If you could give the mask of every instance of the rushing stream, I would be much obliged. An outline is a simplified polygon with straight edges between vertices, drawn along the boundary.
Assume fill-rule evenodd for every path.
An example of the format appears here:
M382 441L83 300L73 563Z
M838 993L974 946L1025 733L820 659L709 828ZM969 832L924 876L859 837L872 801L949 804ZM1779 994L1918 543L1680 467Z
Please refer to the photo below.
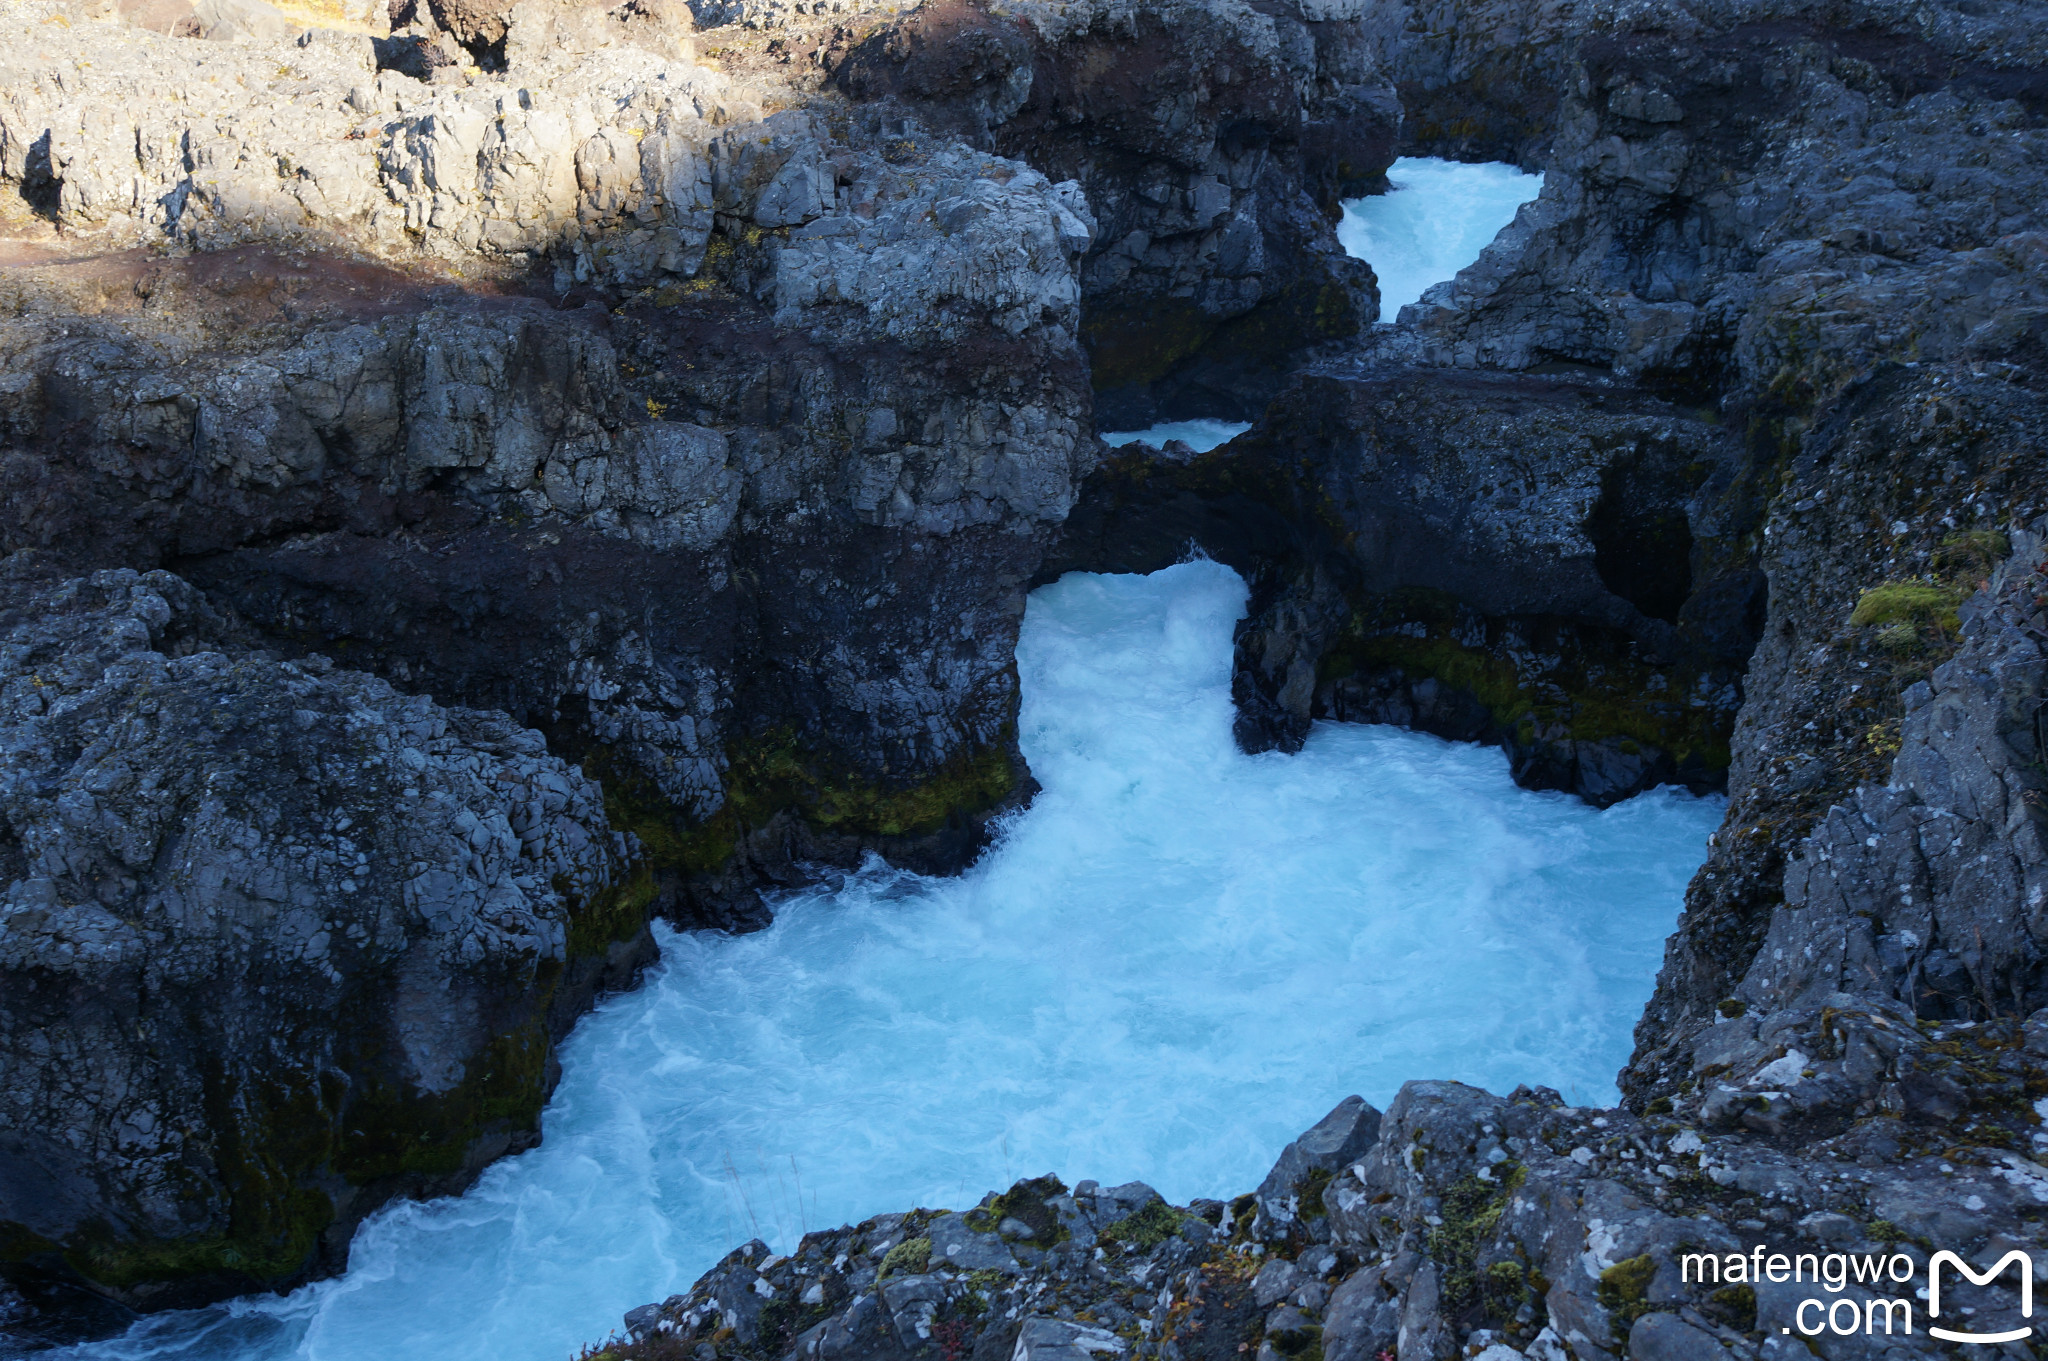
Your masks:
M1476 260L1501 231L1513 222L1520 207L1539 195L1543 178L1502 163L1467 163L1411 157L1398 159L1388 170L1389 190L1379 195L1345 201L1336 236L1346 253L1373 265L1381 293L1380 321L1395 321L1402 306L1418 301L1429 287L1452 278ZM1112 448L1135 442L1161 448L1170 440L1183 440L1199 453L1213 449L1249 429L1251 425L1206 418L1161 423L1143 430L1101 432L1101 438Z
M1199 418L1191 420L1163 423L1142 430L1102 432L1101 437L1110 447L1117 448L1129 443L1145 444L1155 449L1162 449L1168 441L1177 440L1185 442L1198 453L1208 452L1250 429L1251 423Z
M1430 286L1451 279L1476 260L1497 235L1513 221L1521 205L1537 197L1543 178L1502 163L1462 163L1433 158L1403 157L1388 169L1388 193L1345 201L1337 235L1346 252L1373 265L1381 291L1380 321L1395 321L1402 306L1418 301Z
M1354 1090L1384 1104L1407 1077L1457 1078L1497 1089L1544 1082L1582 1103L1605 1100L1720 802L1662 789L1607 810L1513 786L1500 752L1383 728L1319 724L1300 755L1241 755L1231 741L1230 642L1246 589L1230 569L1201 560L1145 577L1073 575L1032 595L1020 645L1021 742L1043 790L970 873L929 880L878 865L780 903L774 927L750 937L662 934L663 960L639 991L608 1000L570 1038L541 1148L494 1165L463 1198L391 1207L359 1231L349 1274L293 1294L154 1319L74 1356L556 1361L617 1325L622 1310L684 1288L726 1250L757 1234L775 1244L891 1208L966 1204L1022 1175L1148 1181L1174 1200L1250 1189L1285 1141Z

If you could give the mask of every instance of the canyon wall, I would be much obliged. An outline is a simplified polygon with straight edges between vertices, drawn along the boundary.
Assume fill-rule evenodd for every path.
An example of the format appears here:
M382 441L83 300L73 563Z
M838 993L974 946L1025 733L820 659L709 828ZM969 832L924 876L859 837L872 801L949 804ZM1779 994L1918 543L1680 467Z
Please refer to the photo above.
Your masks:
M1098 454L1084 303L1102 266L1096 199L1119 180L1083 155L1019 160L1029 136L1077 147L1121 117L1116 167L1150 167L1115 227L1163 242L1152 294L1204 285L1220 252L1235 262L1199 327L1266 310L1257 341L1213 363L1271 387L1288 354L1361 326L1371 275L1338 251L1320 209L1378 171L1339 166L1332 119L1373 118L1383 164L1390 116L1325 72L1301 24L1248 12L1209 16L1158 81L1180 80L1220 42L1242 59L1197 117L1148 122L1159 85L1059 83L1201 12L1183 6L1037 14L1040 103L929 89L912 25L844 8L694 15L674 4L415 5L308 17L287 5L35 1L9 9L1 99L0 532L14 660L4 826L7 1075L0 1082L0 1259L52 1335L339 1270L356 1223L389 1197L459 1191L490 1158L530 1143L556 1072L553 1047L599 989L627 985L651 952L648 920L743 931L768 922L763 893L872 852L929 872L957 871L1032 787L1017 751L1014 646L1024 598Z
M1147 1186L1021 1182L964 1214L917 1210L810 1237L786 1257L749 1244L687 1292L630 1314L613 1355L773 1357L1134 1356L1518 1361L1945 1354L1929 1323L1980 1334L2031 1327L2016 1272L1979 1286L1950 1273L1933 1317L1927 1272L1944 1248L1985 1268L2012 1250L2046 1266L2048 1053L2040 817L2048 795L2043 391L2043 13L2038 7L1717 5L1570 8L1458 3L1377 7L1363 19L1372 59L1403 101L1402 150L1505 158L1545 173L1544 191L1475 265L1347 352L1312 356L1251 432L1216 452L1119 450L1091 475L1049 566L1159 567L1195 541L1253 581L1236 664L1241 742L1288 747L1315 717L1387 720L1504 745L1520 778L1605 800L1672 777L1728 789L1730 811L1694 881L1622 1080L1625 1108L1577 1109L1543 1088L1496 1095L1447 1082L1409 1082L1383 1113L1352 1099L1286 1151L1264 1184L1230 1201L1169 1205ZM1906 1281L1794 1282L1795 1254L1905 1264ZM1859 1327L1815 1332L1801 1301L1853 1307ZM1914 1324L1860 1326L1888 1298L1904 1300ZM776 1313L742 1307L746 1294L797 1303Z
M886 1217L775 1260L750 1244L684 1296L635 1314L633 1348L739 1358L1143 1351L1182 1361L1238 1356L1746 1357L1786 1346L1769 1291L1701 1292L1665 1270L1679 1244L1967 1250L2037 1242L2048 1177L2033 1160L2043 1071L2041 637L2044 34L2041 6L1102 4L988 6L425 4L309 29L265 5L27 2L8 11L0 113L6 308L0 315L0 547L5 563L0 1269L56 1333L339 1269L354 1222L393 1195L447 1192L534 1134L564 1027L648 956L648 917L735 930L765 923L764 891L872 850L927 871L957 870L1031 787L1015 745L1015 629L1029 585L1071 568L1150 570L1200 544L1252 582L1235 683L1244 746L1296 748L1314 718L1390 721L1506 747L1518 779L1606 803L1661 781L1728 790L1731 808L1672 940L1615 1112L1417 1082L1381 1114L1347 1102L1246 1198L1170 1208L1147 1188L1024 1183L970 1215ZM1374 331L1371 271L1334 247L1335 200L1377 186L1395 151L1509 158L1546 173L1544 191L1473 267ZM1214 454L1101 450L1101 423L1266 413Z

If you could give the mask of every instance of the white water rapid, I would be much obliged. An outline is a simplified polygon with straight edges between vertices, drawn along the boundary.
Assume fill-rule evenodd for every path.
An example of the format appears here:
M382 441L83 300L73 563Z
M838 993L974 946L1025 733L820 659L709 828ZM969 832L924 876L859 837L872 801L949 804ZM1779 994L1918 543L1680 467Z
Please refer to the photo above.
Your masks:
M1720 802L1661 789L1607 810L1513 786L1500 752L1383 728L1319 724L1300 755L1241 755L1231 742L1230 641L1247 593L1234 572L1204 560L1143 577L1073 575L1032 595L1019 651L1022 745L1044 790L967 875L934 881L876 866L779 903L774 927L750 937L662 934L663 961L638 992L609 999L572 1034L539 1149L494 1165L465 1197L392 1207L362 1227L348 1275L292 1294L144 1321L126 1337L68 1352L78 1358L314 1358L318 1361L558 1361L617 1327L623 1310L682 1289L726 1251L756 1234L786 1248L803 1232L914 1205L965 1207L1022 1175L1148 1181L1174 1200L1250 1190L1287 1140L1353 1091L1383 1105L1408 1077L1458 1078L1495 1089L1544 1082L1578 1102L1605 1101Z
M1183 440L1198 453L1208 452L1250 429L1251 423L1198 418L1190 420L1163 423L1138 431L1102 432L1101 439L1114 449L1135 441L1160 450L1170 440Z
M1346 253L1373 265L1381 291L1380 320L1394 321L1402 306L1419 300L1428 287L1451 278L1474 261L1515 216L1521 205L1538 197L1543 178L1502 163L1461 163L1432 158L1399 158L1387 172L1391 190L1381 195L1344 201L1337 236ZM1250 424L1195 418L1158 424L1143 430L1101 432L1101 438L1113 448L1135 441L1157 449L1173 438L1185 441L1198 452L1208 452L1249 429Z
M1402 306L1418 301L1430 286L1449 279L1474 262L1501 230L1512 223L1520 206L1538 196L1543 178L1500 163L1461 163L1432 158L1403 158L1387 170L1391 189L1385 194L1345 201L1337 235L1346 253L1371 263L1380 283L1382 321L1395 321Z

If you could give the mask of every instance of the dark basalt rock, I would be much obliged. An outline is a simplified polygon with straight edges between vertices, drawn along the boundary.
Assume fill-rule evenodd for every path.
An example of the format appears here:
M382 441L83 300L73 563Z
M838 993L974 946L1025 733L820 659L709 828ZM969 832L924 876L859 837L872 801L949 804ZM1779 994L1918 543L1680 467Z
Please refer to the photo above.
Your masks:
M7 640L0 672L0 870L0 1208L7 1273L35 1300L96 1327L114 1321L81 1287L133 1308L181 1307L338 1270L357 1223L390 1196L456 1193L498 1156L530 1145L559 1071L553 1048L598 991L627 986L655 953L647 925L651 889L632 840L607 828L601 789L500 713L445 708L321 659L283 660L177 576L120 569L43 587L17 556L0 628Z
M1456 375L1423 369L1361 378L1305 377L1250 432L1209 455L1183 460L1126 449L1092 476L1048 569L1150 570L1183 556L1191 543L1247 575L1254 593L1237 645L1238 738L1246 750L1298 749L1313 717L1385 722L1506 746L1522 784L1571 790L1603 805L1666 781L1710 790L1723 784L1742 663L1755 640L1759 579L1748 561L1739 503L1730 503L1744 453L1726 431L1637 391L1562 377ZM1671 614L1658 618L1609 585L1620 552L1632 571L1621 584ZM1684 583L1677 609L1669 609L1672 582Z
M1378 311L1371 270L1344 254L1333 235L1340 200L1383 188L1400 120L1398 104L1368 55L1364 30L1352 9L1276 6L1241 14L1185 3L1058 6L1023 21L966 0L925 5L831 60L836 84L854 98L894 98L1056 178L1081 182L1098 222L1097 240L1083 263L1084 329L1101 420L1119 429L1199 415L1249 419L1278 390L1301 350L1355 337Z

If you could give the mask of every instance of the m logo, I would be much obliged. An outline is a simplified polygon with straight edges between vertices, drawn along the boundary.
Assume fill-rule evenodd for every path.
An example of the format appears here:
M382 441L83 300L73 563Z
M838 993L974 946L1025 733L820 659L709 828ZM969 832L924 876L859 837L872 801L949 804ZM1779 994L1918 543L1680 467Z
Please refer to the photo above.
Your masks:
M2031 1319L2033 1291L2032 1260L2024 1250L2014 1249L1981 1275L1954 1252L1945 1250L1935 1253L1929 1264L1928 1310L1930 1319L1939 1316L1941 1307L1941 1274L1944 1263L1952 1265L1975 1285L1987 1286L2009 1266L2017 1264L2020 1272L2021 1314ZM2025 1339L2033 1333L2030 1326L1992 1334L1979 1334L1955 1331L1929 1324L1929 1335L1948 1341L1969 1344L1997 1344Z

